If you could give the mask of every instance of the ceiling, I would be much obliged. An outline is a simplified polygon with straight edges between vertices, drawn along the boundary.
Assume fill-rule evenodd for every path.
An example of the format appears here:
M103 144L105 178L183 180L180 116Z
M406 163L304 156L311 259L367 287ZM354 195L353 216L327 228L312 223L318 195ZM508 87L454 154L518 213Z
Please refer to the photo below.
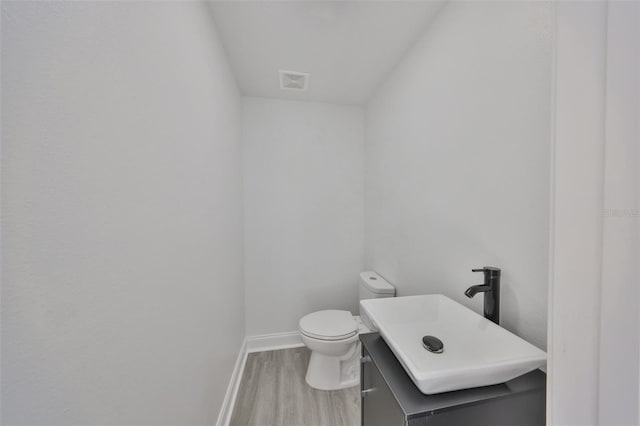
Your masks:
M215 22L226 49L242 94L252 96L351 104L364 104L412 44L425 30L442 5L442 1L264 1L236 1L210 1ZM308 90L303 92L279 89L279 69L310 73Z

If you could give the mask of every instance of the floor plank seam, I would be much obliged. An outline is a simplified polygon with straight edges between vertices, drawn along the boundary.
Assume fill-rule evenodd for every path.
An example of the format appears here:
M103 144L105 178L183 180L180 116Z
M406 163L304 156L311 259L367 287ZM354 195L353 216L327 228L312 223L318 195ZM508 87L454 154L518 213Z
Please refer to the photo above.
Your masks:
M323 391L311 388L304 379L311 352L305 347L293 348L249 353L246 362L230 424L232 426L360 426L360 400L358 387L335 391Z

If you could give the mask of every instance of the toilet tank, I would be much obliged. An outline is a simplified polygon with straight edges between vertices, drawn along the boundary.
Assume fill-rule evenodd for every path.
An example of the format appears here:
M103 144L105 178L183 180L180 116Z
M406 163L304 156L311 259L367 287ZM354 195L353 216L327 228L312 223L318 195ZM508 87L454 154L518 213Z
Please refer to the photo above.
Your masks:
M391 284L378 274L372 271L360 272L359 287L359 300L363 300L375 298L395 297L395 289ZM363 309L359 306L359 314L364 324L372 331L376 331Z

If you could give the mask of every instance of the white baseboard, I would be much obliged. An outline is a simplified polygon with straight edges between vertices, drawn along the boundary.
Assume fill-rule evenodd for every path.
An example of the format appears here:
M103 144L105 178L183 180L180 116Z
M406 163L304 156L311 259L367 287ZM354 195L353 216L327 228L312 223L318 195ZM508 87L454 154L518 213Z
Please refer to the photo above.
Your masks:
M246 337L240 349L220 411L218 417L216 424L218 426L228 426L230 422L237 396L248 353L299 347L304 345L297 331L290 332L251 336Z
M247 352L249 353L291 348L305 346L297 330L291 332L277 333L264 335L250 336L247 337Z
M246 362L247 354L247 339L244 339L233 370L230 380L218 417L216 424L218 426L228 426L230 422L239 388L239 387Z

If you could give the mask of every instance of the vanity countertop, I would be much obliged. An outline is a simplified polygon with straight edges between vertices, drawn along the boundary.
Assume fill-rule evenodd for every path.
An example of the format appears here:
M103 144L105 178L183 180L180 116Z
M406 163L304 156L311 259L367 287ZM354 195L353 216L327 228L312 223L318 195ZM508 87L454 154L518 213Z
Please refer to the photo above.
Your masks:
M429 395L422 394L411 380L401 365L383 339L378 333L360 334L360 339L366 351L384 379L395 399L407 418L430 416L452 410L481 404L491 406L500 403L506 400L528 400L532 398L539 404L544 404L546 381L546 374L540 370L536 370L502 384ZM531 424L544 424L544 409L536 411L535 417L541 418L531 419Z

